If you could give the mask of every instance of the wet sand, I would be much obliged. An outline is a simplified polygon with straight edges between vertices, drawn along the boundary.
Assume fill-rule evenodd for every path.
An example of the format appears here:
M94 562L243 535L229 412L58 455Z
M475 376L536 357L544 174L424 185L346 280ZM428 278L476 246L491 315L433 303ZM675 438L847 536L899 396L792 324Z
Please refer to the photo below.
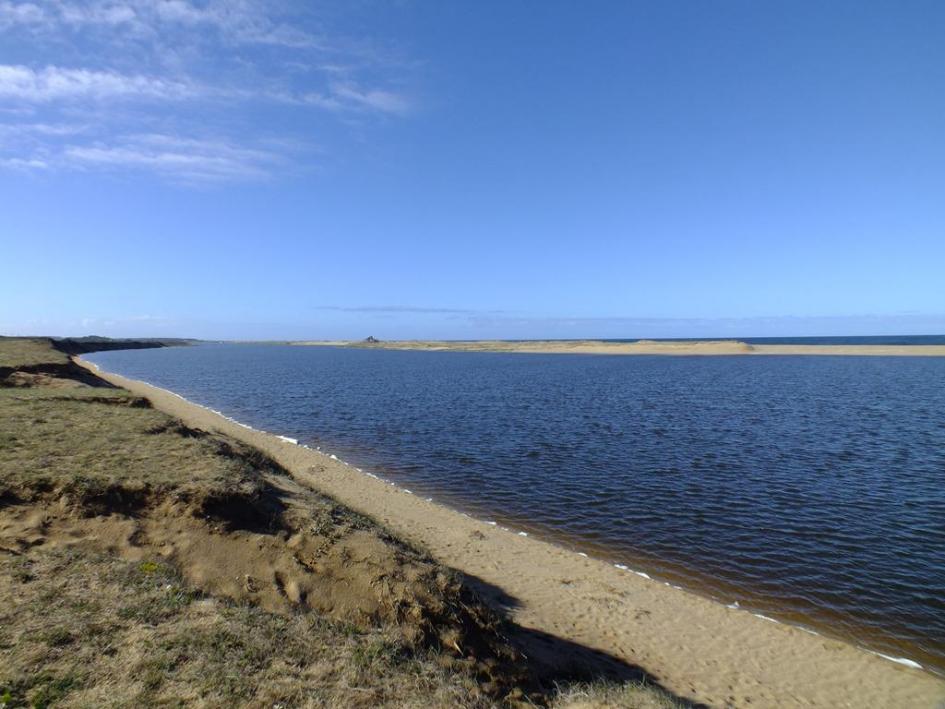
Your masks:
M617 342L601 340L561 340L529 341L492 340L474 341L436 341L404 340L373 343L362 342L318 341L293 342L289 344L304 346L331 346L402 350L574 354L653 355L826 355L861 356L945 356L945 345L753 345L737 340L676 341L643 340L634 342Z
M645 670L672 693L713 706L756 707L940 707L945 700L945 679L844 643L734 609L602 561L467 516L361 472L329 456L280 437L246 427L162 389L96 370L104 378L150 399L156 407L196 427L220 431L265 451L293 473L297 482L334 497L338 501L381 522L395 534L430 551L440 561L467 574L493 602L505 606L519 625L606 653Z

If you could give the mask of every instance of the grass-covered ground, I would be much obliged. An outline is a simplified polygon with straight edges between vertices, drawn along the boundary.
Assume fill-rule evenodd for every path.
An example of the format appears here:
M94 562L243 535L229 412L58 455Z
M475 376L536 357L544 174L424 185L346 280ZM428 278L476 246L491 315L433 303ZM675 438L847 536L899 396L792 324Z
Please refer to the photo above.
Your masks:
M0 658L0 700L10 707L55 705L83 707L122 706L416 706L487 706L492 702L476 688L473 680L438 663L436 653L415 651L383 628L371 628L323 618L315 614L273 614L248 604L235 604L202 595L188 586L172 566L158 559L132 563L108 554L62 549L17 556L0 554Z
M657 691L633 685L556 683L556 676L539 676L510 639L515 629L484 604L449 570L333 501L295 484L280 467L257 451L222 436L187 428L129 393L71 369L69 360L47 341L0 339L0 486L0 706L308 706L471 707L529 705L659 707L674 705Z
M68 356L53 348L51 340L44 338L5 338L0 338L0 368L7 368L16 369L44 364L67 365L69 361Z

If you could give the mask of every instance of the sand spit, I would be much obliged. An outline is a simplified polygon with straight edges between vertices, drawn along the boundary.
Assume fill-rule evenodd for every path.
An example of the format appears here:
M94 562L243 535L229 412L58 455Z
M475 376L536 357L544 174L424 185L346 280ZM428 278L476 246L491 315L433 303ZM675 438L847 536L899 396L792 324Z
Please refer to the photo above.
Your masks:
M753 345L751 354L764 355L818 355L851 356L934 356L938 357L945 356L945 345Z
M330 346L406 350L564 354L661 355L818 355L899 356L945 356L945 345L753 345L737 340L678 341L668 340L642 340L634 342L617 342L601 340L561 340L531 341L492 340L476 341L432 341L404 340L400 341L361 342L315 341L293 342L288 344L307 346Z
M451 510L356 469L328 455L241 425L165 390L97 370L98 375L152 401L155 407L202 429L219 431L263 450L293 474L295 480L381 522L399 536L428 550L440 561L464 572L488 599L507 608L517 623L536 632L532 655L541 656L544 638L552 636L596 649L642 668L673 693L713 706L752 707L940 707L945 700L945 679L859 648L709 600L609 562L598 560Z
M672 341L643 341L628 343L587 340L510 341L500 340L476 341L411 341L352 342L342 343L327 341L312 341L291 343L297 345L342 346L365 348L435 351L535 353L608 354L748 354L752 347L740 341L678 342Z

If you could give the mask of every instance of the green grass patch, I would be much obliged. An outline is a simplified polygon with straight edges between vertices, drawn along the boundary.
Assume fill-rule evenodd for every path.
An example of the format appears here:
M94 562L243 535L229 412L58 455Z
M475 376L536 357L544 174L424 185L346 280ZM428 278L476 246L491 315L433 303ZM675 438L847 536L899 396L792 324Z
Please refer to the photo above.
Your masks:
M67 365L70 361L67 355L55 349L51 341L46 338L0 338L0 368L8 368L15 369L25 367L34 367L44 365Z

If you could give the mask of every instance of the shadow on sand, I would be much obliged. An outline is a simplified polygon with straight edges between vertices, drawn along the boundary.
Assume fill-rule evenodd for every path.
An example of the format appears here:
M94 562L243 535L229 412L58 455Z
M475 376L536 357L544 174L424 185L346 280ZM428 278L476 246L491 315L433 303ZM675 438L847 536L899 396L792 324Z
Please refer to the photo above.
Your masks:
M680 706L690 709L710 709L707 705L673 693L660 684L659 678L638 665L630 664L610 654L537 630L521 626L512 621L510 625L509 639L528 657L538 674L538 680L545 684L575 682L592 682L605 680L623 683L632 682L644 684L655 689ZM464 582L478 593L482 599L496 610L508 617L521 606L521 602L498 587L470 574L462 574Z

